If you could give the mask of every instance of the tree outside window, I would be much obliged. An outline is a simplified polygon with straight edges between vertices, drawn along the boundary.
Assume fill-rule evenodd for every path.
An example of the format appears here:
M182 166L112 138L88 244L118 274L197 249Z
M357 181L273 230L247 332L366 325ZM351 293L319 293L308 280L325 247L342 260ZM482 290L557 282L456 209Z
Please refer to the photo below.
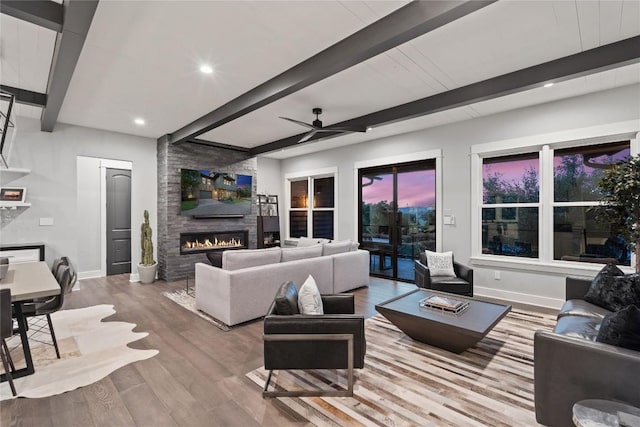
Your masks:
M553 158L554 188L553 218L554 222L554 259L559 260L585 262L614 263L624 265L630 265L630 251L623 235L617 232L614 225L596 221L596 214L593 208L598 206L603 195L598 185L605 171L613 165L630 158L630 145L628 141L555 150Z

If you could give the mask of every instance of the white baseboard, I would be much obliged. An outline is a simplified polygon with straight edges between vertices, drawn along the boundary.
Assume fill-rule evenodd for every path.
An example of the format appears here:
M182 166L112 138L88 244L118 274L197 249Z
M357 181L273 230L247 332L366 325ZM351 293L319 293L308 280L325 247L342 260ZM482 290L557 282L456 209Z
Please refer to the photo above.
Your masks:
M491 298L495 298L520 303L555 309L561 308L565 301L561 299L552 298L535 295L521 293L490 288L474 286L474 296L483 296Z
M131 273L130 276L130 282L138 282L140 281L138 273Z
M83 279L96 278L103 277L102 271L100 270L93 270L95 271L90 271L78 272L78 280Z

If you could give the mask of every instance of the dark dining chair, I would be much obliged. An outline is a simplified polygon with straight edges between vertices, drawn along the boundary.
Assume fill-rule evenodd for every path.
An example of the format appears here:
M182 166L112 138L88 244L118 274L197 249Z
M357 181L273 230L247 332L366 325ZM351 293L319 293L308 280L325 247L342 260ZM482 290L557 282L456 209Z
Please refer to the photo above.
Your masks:
M11 314L11 289L2 289L0 292L0 337L1 341L0 350L0 356L6 375L8 381L13 395L16 396L17 394L11 373L15 368L8 348L5 340L13 335L13 322Z
M23 313L26 318L41 316L46 316L50 336L58 359L60 358L59 350L54 328L51 319L51 314L61 309L63 305L65 295L70 292L73 284L72 279L72 267L69 265L60 265L57 270L56 279L60 286L61 290L60 294L43 299L39 299L35 301L23 304ZM44 325L32 322L30 325L32 332L29 338L39 342L39 340L34 338L35 334L40 333L44 331Z
M74 286L77 280L77 273L71 262L68 257L64 256L61 259L64 265L69 266L70 270L70 282L71 280L70 286L70 290Z

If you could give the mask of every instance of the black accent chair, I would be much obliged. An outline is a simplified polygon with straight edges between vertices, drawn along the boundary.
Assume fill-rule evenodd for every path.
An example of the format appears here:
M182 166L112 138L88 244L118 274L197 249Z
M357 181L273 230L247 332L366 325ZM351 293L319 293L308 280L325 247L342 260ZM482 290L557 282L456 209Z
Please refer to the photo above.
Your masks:
M426 259L426 254L422 252L419 260L414 261L415 279L416 285L421 288L430 289L444 292L473 297L473 269L462 264L457 263L454 258L453 265L456 277L444 276L431 276Z
M355 314L354 299L353 294L321 295L324 311L324 315L299 315L298 304L298 292L294 282L285 282L280 286L264 320L264 366L269 372L263 391L263 397L304 396L353 396L353 368L363 369L366 349L364 326L364 316ZM325 390L321 389L284 391L268 391L273 370L293 370L295 369L348 369L348 383L347 390Z
M48 327L56 354L57 358L60 359L60 355L57 341L50 314L54 313L62 308L65 295L70 292L75 281L76 276L73 268L69 265L61 265L57 267L56 279L61 287L60 294L50 297L36 300L23 304L23 313L25 318L41 316L46 316ZM33 332L29 338L39 341L33 337L36 333L44 331L44 327L37 323L30 323L30 328Z
M5 340L13 335L13 323L11 313L12 304L11 303L11 293L10 289L2 289L0 292L0 337L1 341L0 350L0 356L6 374L5 374L10 386L13 395L16 396L17 394L11 373L15 368L8 348Z

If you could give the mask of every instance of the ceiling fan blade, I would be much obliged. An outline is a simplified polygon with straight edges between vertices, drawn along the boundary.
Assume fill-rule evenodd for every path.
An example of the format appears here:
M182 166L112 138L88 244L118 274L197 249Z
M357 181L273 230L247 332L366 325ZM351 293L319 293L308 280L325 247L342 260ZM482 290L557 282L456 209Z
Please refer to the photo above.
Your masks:
M363 126L361 127L354 126L346 127L332 127L330 126L325 129L330 130L342 132L350 132L348 133L357 132L367 132L367 128Z
M300 121L293 119L285 117L281 117L280 115L280 118L297 124L311 129L317 130L318 128L313 125Z
M298 141L298 143L301 143L306 141L313 137L318 131L319 130L313 130L309 132Z

